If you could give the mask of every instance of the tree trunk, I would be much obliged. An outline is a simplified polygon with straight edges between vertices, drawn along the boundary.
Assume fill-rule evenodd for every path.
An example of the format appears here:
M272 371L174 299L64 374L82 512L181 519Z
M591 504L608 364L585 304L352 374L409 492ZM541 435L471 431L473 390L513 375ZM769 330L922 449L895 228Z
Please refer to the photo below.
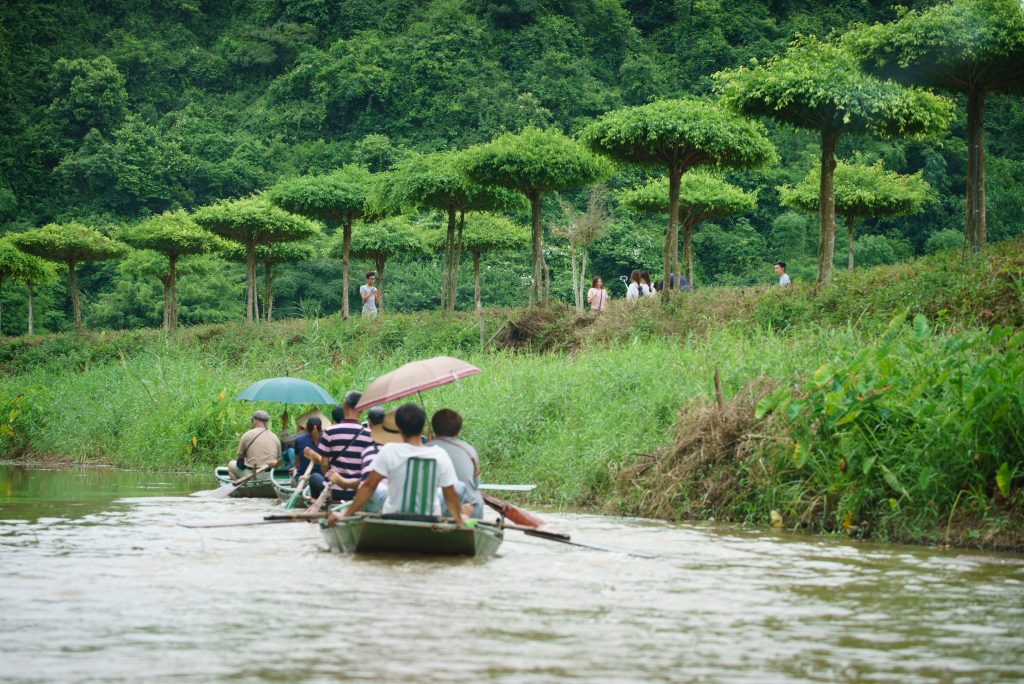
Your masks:
M441 296L440 306L443 311L447 311L454 306L450 302L453 260L453 255L455 247L456 213L453 208L449 208L447 214L447 228L445 244L445 257Z
M533 284L531 287L530 305L540 305L543 301L543 277L542 254L541 213L541 195L539 191L534 190L527 194L531 203L532 229Z
M546 258L542 254L543 281L543 285L541 293L542 295L542 302L546 307L550 302L550 297L551 277L550 270L546 262Z
M683 260L686 266L687 278L692 287L694 283L692 241L692 234L693 228L696 222L692 220L681 221L683 236ZM678 262L678 249L673 252L673 262ZM680 279L677 274L676 283L676 289L679 289L679 283Z
M2 299L0 299L0 337L2 337ZM0 278L0 294L2 294L2 289L4 278Z
M272 295L272 281L273 277L272 270L272 264L268 262L264 262L264 299L265 319L268 323L272 321L272 306L273 302Z
M26 283L28 295L28 327L27 331L29 335L33 335L34 331L33 300L33 286L31 280L27 280Z
M167 320L168 324L168 330L174 330L177 326L177 289L176 285L177 275L177 262L179 258L177 255L169 257L170 297L170 306L169 315Z
M472 250L474 278L474 296L475 308L479 310L481 307L481 302L480 281L479 270L480 250Z
M582 312L582 307L579 289L579 279L577 263L577 257L575 247L570 239L569 246L569 254L571 266L571 285L574 297L574 305L577 310Z
M376 283L377 288L382 291L384 284L384 272L387 256L379 254L375 258L375 265L377 274ZM384 306L382 297L380 302L377 306L378 310L383 310Z
M249 236L246 240L247 279L246 300L246 324L251 324L254 322L255 300L256 293L255 280L256 276L255 259L255 244L253 236Z
M72 298L72 303L74 322L77 331L81 332L83 329L77 282L76 265L74 261L68 261L69 279Z
M987 240L984 176L985 157L983 136L984 130L984 109L986 93L983 89L976 87L967 96L968 155L967 164L967 241L972 250L979 250L985 247Z
M342 293L341 312L343 321L347 321L349 317L349 298L350 276L349 270L352 229L352 218L346 216L343 225L342 282Z
M835 152L839 133L823 132L821 144L821 172L819 190L819 231L818 274L816 285L820 285L826 282L831 275L836 227L835 220L835 210L833 180L834 172L836 165Z
M854 226L855 216L851 214L847 216L848 240L848 270L851 271L854 269Z
M586 283L586 274L588 254L587 246L583 246L581 249L581 268L579 288L580 306L580 311L585 310L587 288Z
M164 305L162 326L165 331L170 331L170 325L171 308L170 303L170 284L169 277L159 279L163 287L163 295Z
M454 311L457 301L457 289L459 273L461 265L461 256L465 215L464 211L460 211L458 223L457 236L454 242L452 260L452 275L450 282L449 310Z
M679 164L672 164L669 170L669 221L666 238L667 252L665 262L663 266L663 277L664 287L666 292L679 287L678 252L679 208L679 199L682 169ZM669 278L672 273L677 274L674 283Z

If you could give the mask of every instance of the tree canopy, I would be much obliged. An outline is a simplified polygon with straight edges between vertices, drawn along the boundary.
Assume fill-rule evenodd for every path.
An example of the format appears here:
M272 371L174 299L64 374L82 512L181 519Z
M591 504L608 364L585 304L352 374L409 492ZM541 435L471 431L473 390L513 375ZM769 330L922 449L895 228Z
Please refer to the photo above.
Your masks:
M807 37L795 41L784 53L752 67L741 67L715 74L716 87L724 102L746 115L768 117L785 124L814 131L821 135L821 173L819 182L820 222L817 283L822 283L830 277L835 237L835 213L832 180L835 167L835 150L840 136L849 133L866 133L881 136L920 136L944 131L952 119L953 102L916 88L908 88L864 74L849 52L836 45Z
M905 83L937 88L967 95L968 121L967 240L975 250L983 247L987 240L984 183L984 102L988 92L1022 93L1024 88L1024 8L1018 0L954 0L922 10L910 10L894 22L860 27L844 36L844 42L865 68L873 72Z
M270 243L305 240L321 235L321 228L316 222L285 210L273 204L264 197L251 197L237 200L229 200L202 208L195 212L194 219L199 225L216 234L245 245L247 256L247 305L246 320L250 323L257 319L256 312L256 246Z
M533 284L531 290L531 300L537 303L546 301L543 286L541 195L550 191L585 186L607 179L614 171L609 163L555 129L542 129L531 126L518 133L502 135L487 143L472 147L465 151L464 168L470 179L483 185L510 188L523 193L531 202L533 261Z
M607 113L583 130L580 138L595 151L622 162L664 167L668 173L666 192L669 219L664 244L663 277L665 283L672 283L669 273L678 273L678 210L681 178L691 167L714 166L720 168L758 168L779 159L763 127L759 123L743 118L711 101L692 98L658 101L643 106L624 108ZM684 253L691 254L691 226L684 225ZM692 264L687 268L692 279Z
M873 165L855 164L838 161L834 174L835 212L846 219L848 230L848 268L852 270L854 263L854 223L857 218L864 217L877 218L915 213L922 210L927 203L933 200L929 184L924 180L921 172L914 174L901 174L885 169L881 161ZM819 211L818 183L820 168L812 168L802 182L795 187L783 186L778 188L782 204L793 208L811 212Z
M377 286L384 292L384 277L386 262L394 256L407 256L412 257L422 253L425 247L425 236L418 224L410 216L393 216L360 226L359 230L354 234L352 244L352 256L373 260L377 274ZM328 245L329 255L337 257L341 252L341 246L336 238Z
M76 268L79 263L117 258L126 255L129 249L126 245L110 238L95 229L77 222L71 222L63 224L48 224L39 229L10 235L8 240L21 250L47 260L66 264L68 268L75 327L81 330L82 324Z

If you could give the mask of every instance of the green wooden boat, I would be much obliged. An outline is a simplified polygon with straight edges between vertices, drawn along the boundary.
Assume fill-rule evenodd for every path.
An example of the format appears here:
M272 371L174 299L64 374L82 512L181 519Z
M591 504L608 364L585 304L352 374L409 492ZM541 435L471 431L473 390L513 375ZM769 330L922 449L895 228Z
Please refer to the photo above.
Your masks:
M229 496L233 498L276 498L276 494L274 489L273 478L282 476L286 478L290 475L287 470L278 469L261 473L241 485L233 492ZM215 468L215 476L219 485L232 484L232 479L226 466Z
M278 470L274 470L271 476L271 482L276 496L280 503L284 504L289 501L295 490L290 474L286 471ZM309 494L309 488L307 483L297 503L302 507L307 507L314 501Z
M471 527L459 528L452 522L439 517L402 515L384 516L377 514L359 514L330 526L325 521L320 523L322 533L332 551L348 553L406 553L449 556L491 557L495 555L503 540L503 531L499 526L478 521Z

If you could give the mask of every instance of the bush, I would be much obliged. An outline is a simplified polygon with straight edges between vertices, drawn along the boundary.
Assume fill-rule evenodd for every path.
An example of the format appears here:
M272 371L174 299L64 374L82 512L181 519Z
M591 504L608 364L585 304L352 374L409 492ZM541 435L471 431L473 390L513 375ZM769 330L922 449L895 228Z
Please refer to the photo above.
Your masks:
M879 235L862 235L856 239L854 244L855 266L863 268L898 263L897 246L889 238Z
M934 254L941 251L956 249L962 249L966 243L966 238L963 230L951 229L942 229L932 234L927 240L924 247L925 254Z

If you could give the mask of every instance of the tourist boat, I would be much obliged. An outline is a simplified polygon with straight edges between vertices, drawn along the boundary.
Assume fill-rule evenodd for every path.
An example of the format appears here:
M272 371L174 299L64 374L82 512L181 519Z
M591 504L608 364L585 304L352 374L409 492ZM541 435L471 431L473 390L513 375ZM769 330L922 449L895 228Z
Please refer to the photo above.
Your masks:
M233 498L275 498L274 477L289 477L288 471L278 469L260 473L251 479L237 487L229 496ZM233 480L226 466L215 468L215 476L221 486L232 484Z
M475 520L470 527L459 528L451 521L440 517L403 515L358 514L329 526L325 520L320 523L322 533L332 551L348 553L407 553L448 556L490 557L495 555L503 540L503 531L500 526Z
M280 470L274 470L271 476L271 483L275 494L280 503L284 504L290 500L295 490L291 477L288 471ZM313 501L309 493L308 484L304 489L297 503L303 507L309 506Z

